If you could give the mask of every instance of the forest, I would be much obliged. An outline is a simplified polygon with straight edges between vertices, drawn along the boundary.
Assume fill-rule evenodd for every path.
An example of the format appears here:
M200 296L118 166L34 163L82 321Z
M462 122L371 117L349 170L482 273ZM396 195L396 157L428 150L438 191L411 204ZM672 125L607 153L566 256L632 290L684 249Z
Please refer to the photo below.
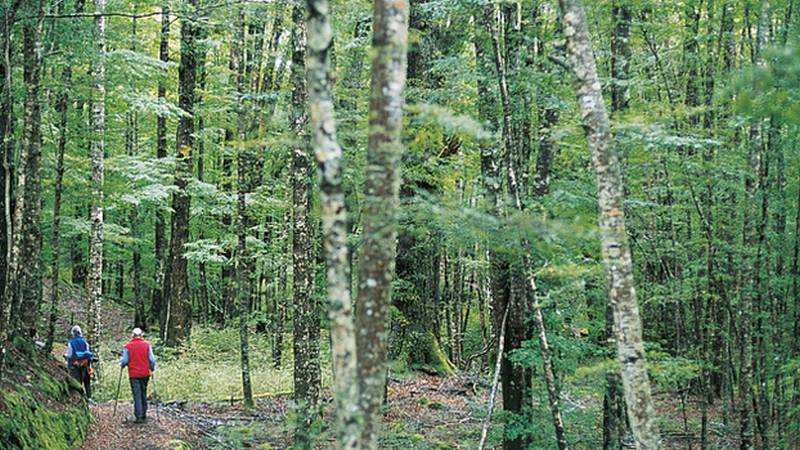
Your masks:
M0 0L0 447L12 449L270 448L321 449L723 449L800 449L800 3L788 0ZM132 399L118 361L133 328L142 329L158 361L150 381L150 418L140 426L124 419ZM91 399L82 398L62 359L73 325L81 326L95 356Z

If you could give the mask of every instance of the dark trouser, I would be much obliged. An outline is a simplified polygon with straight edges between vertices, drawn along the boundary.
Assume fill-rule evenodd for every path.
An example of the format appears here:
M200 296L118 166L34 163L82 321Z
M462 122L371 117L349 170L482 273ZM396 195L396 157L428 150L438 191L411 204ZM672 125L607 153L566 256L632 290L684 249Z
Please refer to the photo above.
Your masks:
M134 403L134 411L136 419L145 419L147 410L147 385L150 377L144 377L142 378L131 378L129 379L132 391Z
M71 376L80 382L84 386L85 394L87 398L91 398L92 394L91 385L88 366L70 366L70 372Z

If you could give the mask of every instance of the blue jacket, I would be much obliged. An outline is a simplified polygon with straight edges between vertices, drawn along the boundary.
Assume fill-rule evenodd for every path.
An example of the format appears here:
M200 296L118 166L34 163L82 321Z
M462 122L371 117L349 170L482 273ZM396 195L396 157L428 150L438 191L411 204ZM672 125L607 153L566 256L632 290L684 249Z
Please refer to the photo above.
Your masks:
M82 336L75 336L68 343L66 351L64 355L67 360L69 366L72 367L75 361L83 359L90 359L94 356L89 345Z

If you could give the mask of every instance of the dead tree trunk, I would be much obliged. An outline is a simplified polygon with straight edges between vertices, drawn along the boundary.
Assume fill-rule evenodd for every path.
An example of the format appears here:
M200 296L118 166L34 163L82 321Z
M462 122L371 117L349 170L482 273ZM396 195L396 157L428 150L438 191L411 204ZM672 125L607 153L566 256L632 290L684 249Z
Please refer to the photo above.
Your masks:
M646 367L645 354L642 339L642 328L634 286L632 261L628 245L623 212L624 192L619 161L603 99L584 8L581 0L560 0L569 61L574 75L578 100L596 174L602 251L608 279L609 299L612 305L616 334L617 358L620 365L627 407L632 430L639 449L659 449L659 437L655 420L655 412Z

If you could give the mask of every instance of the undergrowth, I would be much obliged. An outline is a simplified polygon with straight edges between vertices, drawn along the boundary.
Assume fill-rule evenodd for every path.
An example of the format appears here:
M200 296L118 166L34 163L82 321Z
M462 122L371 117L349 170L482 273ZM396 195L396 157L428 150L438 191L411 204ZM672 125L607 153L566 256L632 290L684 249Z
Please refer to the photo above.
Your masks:
M241 375L238 328L217 329L205 327L194 327L189 343L177 349L165 348L157 337L145 336L153 345L157 361L154 383L150 383L149 392L157 391L158 398L164 401L180 400L197 401L240 401L242 397ZM272 359L271 341L264 334L250 333L250 361L253 392L256 397L269 397L284 394L290 394L293 390L293 355L289 338L285 339L281 368L275 368ZM101 365L102 380L96 385L95 396L98 401L114 400L120 373L117 355L113 358L105 358ZM331 372L327 338L323 335L320 354L323 385L329 385ZM127 381L127 372L123 370L119 399L130 400L131 396ZM104 343L105 348L120 352L126 341L119 340Z

